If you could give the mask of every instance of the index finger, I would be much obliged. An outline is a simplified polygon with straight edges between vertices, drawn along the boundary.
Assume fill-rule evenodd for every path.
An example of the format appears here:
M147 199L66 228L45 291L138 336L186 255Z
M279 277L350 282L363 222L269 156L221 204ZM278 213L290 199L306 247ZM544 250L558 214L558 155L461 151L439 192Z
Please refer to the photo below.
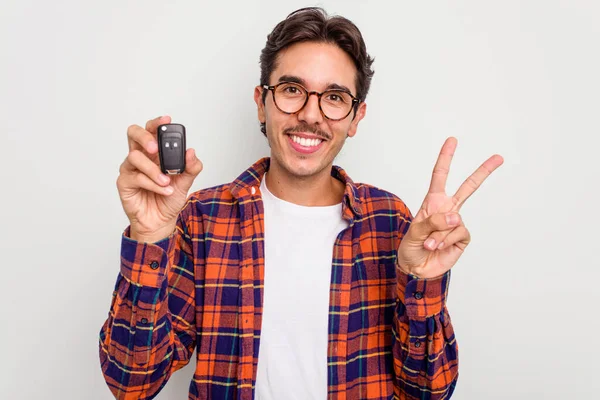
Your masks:
M500 166L502 165L504 161L502 157L496 154L491 157L482 164L472 175L467 178L459 188L453 198L456 209L459 209L464 203L481 185L490 174Z
M138 150L142 150L147 152L150 154L154 154L158 150L158 146L154 135L143 128L137 125L132 125L128 128L127 132L129 147L129 151Z
M159 125L172 122L170 116L162 116L148 121L147 122L144 129L137 125L131 125L127 130L129 149L130 151L135 150L144 150L151 154L155 153L158 149L156 139L157 129Z
M457 144L457 139L453 137L449 137L445 142L440 152L432 173L432 177L429 189L429 193L445 193L445 189L450 166Z
M169 116L163 116L147 121L145 128L146 130L154 135L156 135L158 126L162 124L167 124L171 122L171 117Z

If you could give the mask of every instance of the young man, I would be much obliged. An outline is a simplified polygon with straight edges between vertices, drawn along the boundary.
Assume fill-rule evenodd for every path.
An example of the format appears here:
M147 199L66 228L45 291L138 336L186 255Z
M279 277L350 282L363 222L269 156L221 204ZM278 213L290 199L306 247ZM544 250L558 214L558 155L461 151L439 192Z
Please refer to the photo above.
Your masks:
M271 156L258 161L231 183L187 194L202 165L191 148L186 153L187 169L181 176L161 176L157 158L156 127L171 120L165 116L128 129L130 153L122 165L117 183L123 207L131 222L122 239L121 266L108 319L100 332L100 359L106 382L117 399L153 399L174 372L187 364L197 349L195 374L190 386L190 399L449 399L457 381L457 346L445 303L451 269L471 240L458 212L465 201L503 160L499 155L490 158L451 196L445 195L445 182L457 140L447 139L434 169L429 192L414 219L405 204L395 195L365 184L353 183L346 173L332 163L347 138L354 136L366 112L365 101L373 71L361 34L354 24L341 17L330 18L319 8L297 10L274 28L261 55L261 81L254 94L261 128L271 147Z

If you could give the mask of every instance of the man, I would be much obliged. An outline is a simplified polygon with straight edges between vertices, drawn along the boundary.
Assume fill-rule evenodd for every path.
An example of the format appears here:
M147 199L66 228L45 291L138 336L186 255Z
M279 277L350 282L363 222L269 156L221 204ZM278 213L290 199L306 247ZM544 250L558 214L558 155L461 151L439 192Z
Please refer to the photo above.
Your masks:
M187 168L181 176L161 176L157 158L156 127L171 120L161 117L128 129L130 153L121 167L117 185L130 225L123 234L120 271L109 316L100 333L100 359L106 382L115 397L124 399L153 398L176 370L187 364L196 349L196 371L190 386L189 399L448 399L457 381L457 346L445 303L451 269L471 240L458 212L465 201L502 162L500 155L489 158L451 197L445 194L445 182L457 140L447 139L435 166L428 194L414 219L404 203L392 194L369 185L355 183L333 161L348 137L353 137L366 113L365 100L373 73L362 35L353 23L341 17L330 18L319 8L296 10L274 28L261 55L261 81L254 94L260 123L271 149L271 156L257 162L231 183L187 194L202 165L191 148L186 153Z

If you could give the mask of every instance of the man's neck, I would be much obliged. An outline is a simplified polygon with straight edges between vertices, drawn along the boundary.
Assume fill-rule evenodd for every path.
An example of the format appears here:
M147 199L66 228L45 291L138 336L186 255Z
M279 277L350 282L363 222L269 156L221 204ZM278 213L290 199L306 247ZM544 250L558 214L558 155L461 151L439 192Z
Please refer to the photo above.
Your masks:
M316 175L304 178L295 177L289 174L272 159L270 165L266 178L266 184L269 191L278 198L294 204L305 206L328 206L338 204L342 201L345 188L343 183L331 176L331 165Z

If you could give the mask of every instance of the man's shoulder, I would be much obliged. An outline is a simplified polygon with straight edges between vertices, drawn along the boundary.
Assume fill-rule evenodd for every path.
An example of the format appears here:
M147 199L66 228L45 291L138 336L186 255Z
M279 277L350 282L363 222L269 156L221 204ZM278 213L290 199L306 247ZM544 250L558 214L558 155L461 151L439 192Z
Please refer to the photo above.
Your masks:
M402 216L409 217L411 216L410 210L403 200L397 195L391 192L370 184L364 183L356 183L355 186L357 190L357 196L363 204L363 210L369 213L377 213L384 210L398 213Z
M223 206L229 205L233 206L248 195L251 190L253 195L256 187L260 185L260 178L268 168L269 162L269 158L262 158L249 167L244 171L233 181L194 191L189 196L189 201L195 202L201 205L209 205L212 209L215 204Z

